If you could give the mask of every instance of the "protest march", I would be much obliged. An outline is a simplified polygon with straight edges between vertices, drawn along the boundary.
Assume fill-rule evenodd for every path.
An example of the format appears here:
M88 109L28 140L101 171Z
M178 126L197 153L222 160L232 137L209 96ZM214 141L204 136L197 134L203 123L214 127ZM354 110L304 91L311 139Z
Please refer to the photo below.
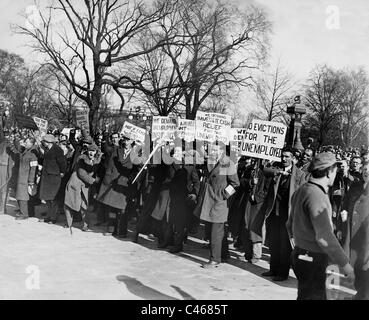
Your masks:
M135 309L134 320L159 316L180 319L184 316L226 314L234 319L235 312L224 303L210 303L216 300L274 299L303 300L369 300L369 67L367 49L369 2L363 0L335 2L298 0L281 2L260 0L247 1L179 0L55 0L37 1L1 1L0 101L0 299L139 299L151 301ZM152 303L154 299L184 301L180 308Z
M262 245L268 245L270 252L270 270L261 275L277 281L286 281L291 267L298 273L299 267L290 264L290 256L297 250L291 239L299 240L298 225L292 228L292 215L287 212L301 203L296 199L308 186L316 186L322 171L329 177L329 195L317 194L315 201L327 201L334 213L330 221L333 225L332 236L329 245L336 247L335 254L329 257L350 273L348 255L350 235L347 231L347 221L354 218L347 214L352 195L350 191L342 194L341 189L361 191L367 183L368 149L343 150L333 147L314 149L311 145L301 152L287 146L287 126L281 123L254 119L243 128L232 128L229 115L199 112L195 120L153 115L151 132L126 120L119 131L97 133L93 138L88 130L88 111L76 112L76 127L48 131L48 120L36 117L18 117L16 129L7 127L7 117L3 116L1 131L1 143L7 146L2 156L4 172L9 172L1 182L2 202L1 213L5 213L8 190L13 191L19 206L18 220L25 220L35 216L35 206L40 200L48 209L38 221L57 225L61 215L66 215L65 227L71 235L79 220L81 231L88 232L95 227L89 224L89 215L97 214L97 226L105 226L104 236L128 237L128 226L134 222L133 242L139 243L141 234L151 234L157 238L157 247L174 254L181 252L188 236L198 234L201 225L205 226L203 238L210 243L209 261L201 266L206 269L217 268L230 258L227 242L230 235L236 249L243 251L246 261L255 264L262 258ZM299 294L302 299L313 293L307 289ZM331 176L331 167L335 170Z

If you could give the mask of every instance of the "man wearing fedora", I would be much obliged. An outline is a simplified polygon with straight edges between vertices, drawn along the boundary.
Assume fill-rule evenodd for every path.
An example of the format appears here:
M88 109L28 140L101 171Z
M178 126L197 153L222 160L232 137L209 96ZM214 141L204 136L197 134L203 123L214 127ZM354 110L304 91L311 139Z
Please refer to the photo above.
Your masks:
M42 143L45 150L44 151L42 166L42 173L40 185L40 199L45 201L48 209L46 219L40 219L41 222L56 223L57 217L57 204L56 197L60 188L62 178L66 172L67 164L63 151L56 143L54 135L46 134L43 138Z

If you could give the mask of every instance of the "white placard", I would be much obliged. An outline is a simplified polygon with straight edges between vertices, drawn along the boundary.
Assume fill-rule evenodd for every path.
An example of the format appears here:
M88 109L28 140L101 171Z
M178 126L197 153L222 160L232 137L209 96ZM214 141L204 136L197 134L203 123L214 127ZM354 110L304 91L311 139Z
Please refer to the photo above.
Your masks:
M121 131L121 134L126 137L132 140L139 142L144 143L145 141L146 130L137 126L134 125L126 121L125 122Z
M263 159L274 161L281 161L281 150L284 146L285 138L287 130L287 127L283 124L275 122L258 120L254 119L249 125L245 133L240 152L243 155Z
M34 120L42 136L46 134L47 133L48 125L48 121L44 119L36 117L33 117Z
M79 109L77 110L76 111L76 122L78 127L83 128L88 132L89 132L89 110L87 109Z
M242 142L245 134L247 130L246 128L230 128L229 131L229 140L231 149L240 151L239 150L241 149Z
M167 140L171 140L174 139L177 126L176 119L171 117L157 116L153 116L152 121L152 140L155 141L158 139L162 138Z
M66 135L69 141L70 134L70 131L74 128L63 128L61 132L61 134Z
M215 113L208 113L200 111L197 111L196 118L196 139L206 141L212 142L216 141L220 141L226 144L230 143L229 142L229 130L231 127L231 117L230 115Z
M177 118L177 128L176 130L178 138L183 139L188 142L191 142L195 140L196 134L196 122L193 120Z

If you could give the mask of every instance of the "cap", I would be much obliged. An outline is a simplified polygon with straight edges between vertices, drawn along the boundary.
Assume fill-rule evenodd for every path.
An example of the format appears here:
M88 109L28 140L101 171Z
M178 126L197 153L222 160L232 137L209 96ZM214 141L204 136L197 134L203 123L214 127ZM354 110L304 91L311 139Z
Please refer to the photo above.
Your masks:
M311 172L315 170L323 170L332 166L333 165L338 163L336 157L333 153L329 152L323 152L316 155L311 162L309 166L308 171Z
M47 134L43 137L43 141L50 143L54 143L55 141L55 137L51 134Z
M87 148L88 151L97 151L99 150L98 146L94 143L90 144Z

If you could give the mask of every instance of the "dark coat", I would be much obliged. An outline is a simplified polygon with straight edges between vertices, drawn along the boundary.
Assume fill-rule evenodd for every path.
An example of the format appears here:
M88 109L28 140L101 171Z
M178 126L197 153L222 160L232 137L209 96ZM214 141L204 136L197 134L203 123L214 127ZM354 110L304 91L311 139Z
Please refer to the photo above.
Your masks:
M350 261L352 266L357 270L369 272L369 184L359 198L355 203L352 209L352 224L350 249Z
M282 169L281 165L277 163L277 164L271 167L264 168L264 176L270 181L265 181L265 183L268 187L268 191L266 195L266 200L263 204L259 212L261 214L267 219L274 207L277 195L279 183L281 176L277 171ZM288 216L290 215L291 205L291 200L293 193L297 190L299 186L305 183L305 174L293 164L290 180L289 190L288 211Z
M38 163L37 154L35 148L31 148L31 149L23 151L20 155L19 172L17 181L16 194L15 199L19 200L29 201L28 184L35 184L35 179Z
M109 160L109 163L97 197L97 200L104 204L117 209L124 210L126 209L127 201L127 197L134 195L137 189L137 185L132 185L132 182L139 171L139 166L133 164L129 155L124 159L124 149L119 146L113 153Z
M176 164L169 165L165 165L164 170L165 178L161 186L161 191L151 216L157 220L162 220L165 216L167 221L172 222L176 225L176 222L180 223L184 219L186 219L188 206L187 198L189 194L199 195L200 184L196 169L193 165L188 165L180 166Z
M51 148L45 152L43 159L43 164L41 180L40 187L40 200L54 200L59 190L61 184L62 174L65 174L67 166L67 162L63 152L61 148L54 143Z
M77 162L75 171L72 174L66 186L64 203L73 210L78 212L82 209L87 210L88 206L89 195L89 191L95 180L94 176L97 168L98 163L92 161L85 155L81 155Z
M200 219L208 222L217 223L225 223L228 218L229 206L228 202L229 196L225 190L228 185L230 185L235 189L237 189L240 183L237 174L237 170L235 165L228 157L224 156L216 163L216 164L212 169L208 164L208 173L205 186L203 201L201 205L201 210Z

